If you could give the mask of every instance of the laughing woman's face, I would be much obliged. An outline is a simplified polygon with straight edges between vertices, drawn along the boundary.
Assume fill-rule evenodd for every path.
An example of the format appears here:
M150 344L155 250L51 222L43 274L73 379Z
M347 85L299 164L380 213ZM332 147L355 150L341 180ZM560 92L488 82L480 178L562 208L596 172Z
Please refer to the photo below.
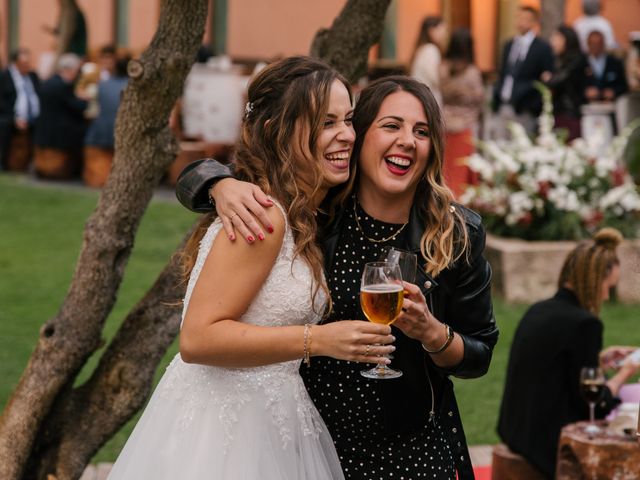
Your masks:
M388 197L405 196L413 198L418 184L425 171L431 146L429 127L422 103L413 95L404 91L399 91L386 96L374 120L366 133L359 158L360 178L360 189L369 189Z

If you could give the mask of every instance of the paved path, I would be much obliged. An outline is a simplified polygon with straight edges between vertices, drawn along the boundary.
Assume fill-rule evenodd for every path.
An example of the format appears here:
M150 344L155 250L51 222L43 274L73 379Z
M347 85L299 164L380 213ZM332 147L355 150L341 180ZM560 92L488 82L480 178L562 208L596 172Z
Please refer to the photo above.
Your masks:
M491 445L481 445L477 446L471 446L469 449L473 466L485 466L491 464L491 454L493 446ZM80 479L81 480L105 480L111 468L112 464L108 463L100 463L95 465L90 465L85 471Z

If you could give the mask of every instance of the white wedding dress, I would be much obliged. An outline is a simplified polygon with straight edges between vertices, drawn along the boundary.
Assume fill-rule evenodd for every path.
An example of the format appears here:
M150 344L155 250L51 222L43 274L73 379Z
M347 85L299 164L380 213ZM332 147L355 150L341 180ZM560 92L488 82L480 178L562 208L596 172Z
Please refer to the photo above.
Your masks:
M109 480L175 479L180 480L212 479L239 480L319 480L344 478L332 440L323 421L308 395L298 371L301 361L297 360L253 368L223 368L184 363L178 353L168 367L143 414L110 472ZM320 318L313 311L311 297L313 279L310 269L302 258L293 259L295 246L288 223L281 250L264 286L239 321L262 326L300 325L315 322ZM201 242L198 256L189 281L184 301L183 320L194 287L216 235L223 227L217 219L209 228Z

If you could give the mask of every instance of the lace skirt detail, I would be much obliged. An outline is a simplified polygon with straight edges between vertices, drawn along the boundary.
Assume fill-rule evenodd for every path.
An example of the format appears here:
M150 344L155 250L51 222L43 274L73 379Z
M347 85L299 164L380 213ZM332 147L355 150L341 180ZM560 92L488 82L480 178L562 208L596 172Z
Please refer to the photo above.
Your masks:
M186 364L177 355L168 368L109 475L109 480L148 478L198 480L202 479L259 480L343 479L340 463L327 429L308 396L297 370L298 361L250 369L228 369Z

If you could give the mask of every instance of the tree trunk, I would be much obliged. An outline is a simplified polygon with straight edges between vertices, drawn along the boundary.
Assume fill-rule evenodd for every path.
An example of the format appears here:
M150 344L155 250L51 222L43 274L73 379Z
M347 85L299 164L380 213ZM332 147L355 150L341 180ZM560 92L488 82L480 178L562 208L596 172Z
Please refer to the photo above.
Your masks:
M95 210L85 225L83 245L70 289L58 314L42 327L37 345L23 374L0 419L0 479L20 479L28 460L33 466L41 463L32 450L44 420L61 394L68 395L78 372L90 356L101 344L101 332L106 318L113 306L140 220L162 175L175 156L176 142L168 128L169 113L179 95L202 38L207 11L207 0L163 0L158 29L150 45L140 58L130 64L130 83L124 93L116 124L116 152L113 169ZM48 472L62 478L75 478L73 474ZM59 457L56 464L71 463L71 459ZM56 432L41 432L49 436Z
M29 467L27 478L46 478L46 473L55 472L58 478L78 478L95 453L143 406L150 392L156 368L178 331L185 284L181 282L179 257L174 255L146 295L130 312L102 357L91 378L83 385L59 398L43 426L34 448L38 454Z
M126 318L89 381L77 388L72 388L76 375L93 352L101 346L101 332L106 318L113 306L141 217L161 176L173 159L177 146L167 127L169 112L179 95L203 33L207 7L207 0L163 0L158 30L150 46L129 68L131 79L118 113L114 167L96 208L86 225L81 253L71 287L59 313L42 327L38 344L20 381L0 418L0 478L6 480L22 478L46 478L50 474L61 480L78 478L94 453L142 407L151 389L154 373L161 358L178 332L181 306L178 301L184 294L184 285L179 284L179 267L175 254L151 289ZM312 48L313 54L329 62L354 82L365 72L369 48L379 39L389 0L349 0L330 30L319 31Z
M326 61L343 74L350 82L354 83L367 73L367 60L370 47L379 41L383 29L385 15L391 0L349 0L339 15L334 21L330 29L321 29L314 38L311 48L311 55Z
M542 27L541 36L548 40L554 30L564 22L565 12L565 0L541 0L541 21Z
M56 58L68 51L71 39L75 30L78 16L78 7L73 0L63 0L59 2L60 6L59 19L58 23L55 28L57 29L56 34L57 38L56 51Z

